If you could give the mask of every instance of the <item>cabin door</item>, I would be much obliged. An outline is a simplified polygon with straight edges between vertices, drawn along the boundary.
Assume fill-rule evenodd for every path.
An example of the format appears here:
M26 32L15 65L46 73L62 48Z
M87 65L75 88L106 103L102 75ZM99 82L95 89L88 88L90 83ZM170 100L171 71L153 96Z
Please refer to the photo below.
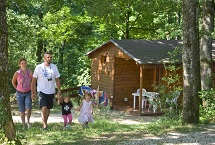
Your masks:
M126 60L122 58L115 58L115 63L114 82L114 100L113 104L115 105L124 106L132 106L133 102L133 98L132 94L139 86L139 77L140 79L139 70L139 66L137 66L134 60ZM128 99L123 99L126 98Z

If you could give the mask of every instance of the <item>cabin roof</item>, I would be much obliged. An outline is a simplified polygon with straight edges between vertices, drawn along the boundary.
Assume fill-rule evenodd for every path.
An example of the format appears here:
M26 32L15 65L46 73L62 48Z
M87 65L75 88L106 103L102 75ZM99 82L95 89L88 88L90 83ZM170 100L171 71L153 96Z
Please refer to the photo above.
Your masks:
M121 40L111 40L105 43L91 51L86 54L86 55L90 56L93 53L111 43L118 47L121 50L126 54L129 56L139 64L163 64L163 62L168 62L169 58L169 56L168 52L173 52L176 47L181 47L182 49L182 41L180 40L149 40L131 39L125 39ZM213 43L213 53L215 50L215 43ZM177 58L180 62L181 60L181 56L178 56Z

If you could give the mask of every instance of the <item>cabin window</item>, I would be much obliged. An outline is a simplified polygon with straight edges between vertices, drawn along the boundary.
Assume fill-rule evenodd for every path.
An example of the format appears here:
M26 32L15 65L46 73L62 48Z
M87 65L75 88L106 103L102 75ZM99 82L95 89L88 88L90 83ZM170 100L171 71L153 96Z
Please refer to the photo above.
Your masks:
M160 84L162 81L162 77L164 76L163 71L164 73L164 69L162 68L156 68L156 85Z
M106 64L106 62L107 56L101 56L101 64Z

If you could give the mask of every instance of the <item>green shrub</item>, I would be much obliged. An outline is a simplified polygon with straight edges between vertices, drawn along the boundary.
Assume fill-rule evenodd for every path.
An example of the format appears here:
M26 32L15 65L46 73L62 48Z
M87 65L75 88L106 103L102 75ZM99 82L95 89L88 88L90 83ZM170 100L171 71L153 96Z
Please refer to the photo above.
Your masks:
M180 81L180 76L177 71L182 68L181 67L181 66L176 64L180 61L177 58L178 55L181 55L181 50L180 48L176 48L172 53L169 53L169 59L168 63L164 63L164 66L166 71L165 75L161 78L162 82L159 82L161 83L157 85L153 85L153 86L159 93L160 100L162 108L161 109L165 114L167 116L172 117L179 112L180 112L179 107L178 109L176 105L173 101L173 99L177 96L179 92L179 96L182 90L182 85Z
M200 106L200 120L203 122L214 122L215 110L215 90L212 88L211 90L207 90L199 92L200 96L200 97L202 100L202 104Z

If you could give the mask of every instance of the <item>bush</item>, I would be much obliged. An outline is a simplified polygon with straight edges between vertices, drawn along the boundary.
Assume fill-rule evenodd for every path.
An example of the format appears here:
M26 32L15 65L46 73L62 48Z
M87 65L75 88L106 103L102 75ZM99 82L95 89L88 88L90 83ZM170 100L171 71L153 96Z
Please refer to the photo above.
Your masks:
M200 106L200 120L204 122L210 121L211 123L211 121L214 122L215 110L215 91L213 88L210 90L205 90L200 92L199 91L200 97L202 100L202 104Z

